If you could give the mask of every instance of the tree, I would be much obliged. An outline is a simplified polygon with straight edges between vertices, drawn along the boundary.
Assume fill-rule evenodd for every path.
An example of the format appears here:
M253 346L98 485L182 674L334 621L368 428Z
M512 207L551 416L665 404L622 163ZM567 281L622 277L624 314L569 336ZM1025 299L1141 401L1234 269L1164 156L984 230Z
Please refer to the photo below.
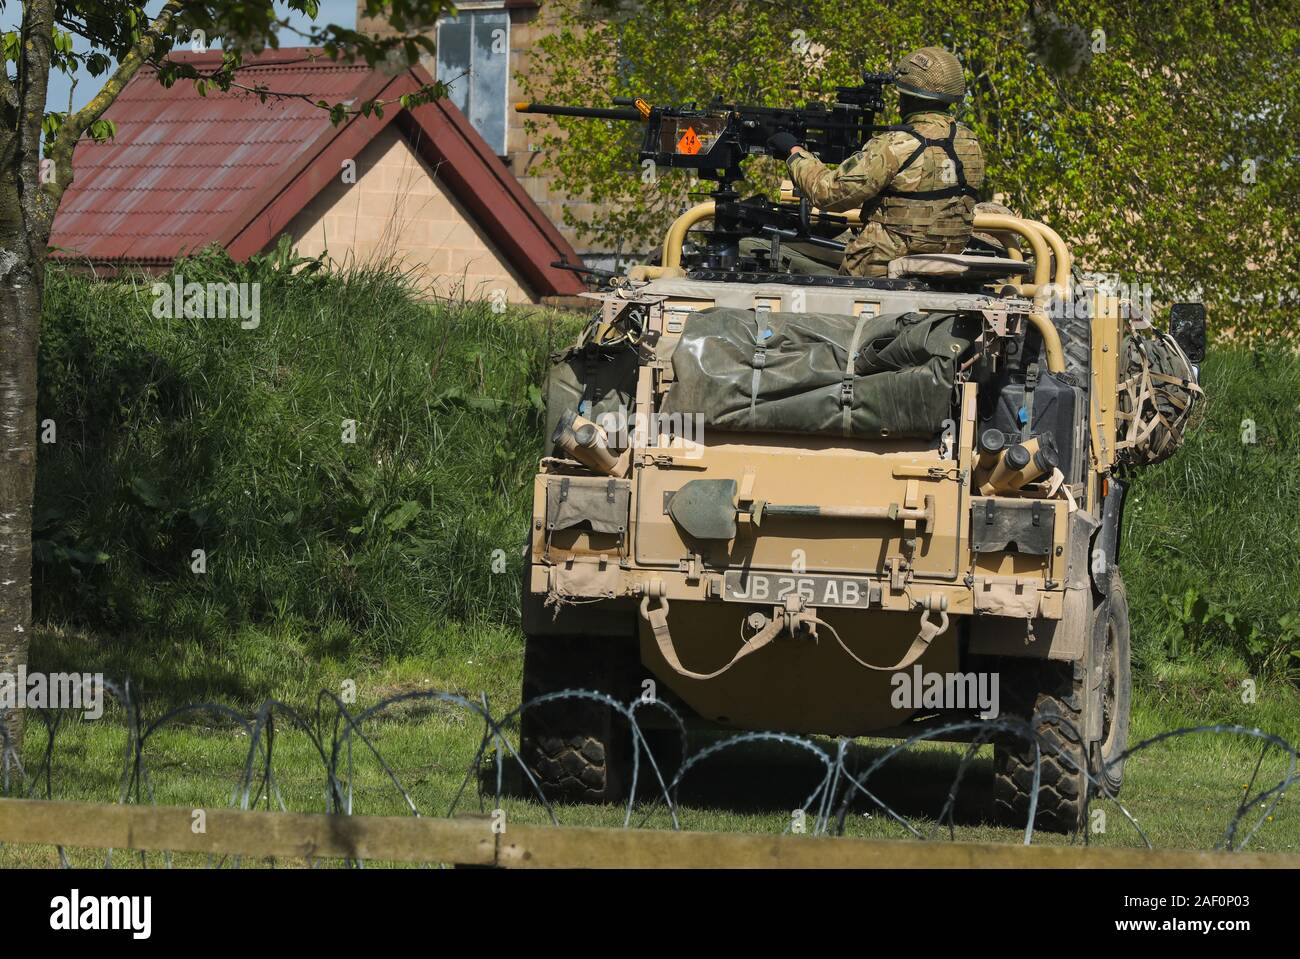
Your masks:
M533 71L521 79L534 99L560 103L606 105L612 96L641 96L653 102L706 102L718 94L729 102L776 104L828 97L864 69L885 69L911 47L941 43L962 57L971 89L960 115L982 138L988 161L986 192L1005 194L1009 206L1054 225L1072 244L1081 267L1151 284L1158 299L1205 298L1217 328L1248 336L1291 333L1299 293L1300 157L1292 134L1300 117L1300 32L1289 0L965 0L940 11L931 0L806 0L798 4L760 0L646 0L640 3L566 0L559 31L541 41ZM583 224L566 211L570 223L608 248L651 249L694 188L681 172L632 177L640 131L634 124L561 119L539 143L560 192L608 205L601 217ZM770 157L747 161L751 188L771 193L783 171Z
M27 659L31 621L31 513L36 461L36 367L47 244L58 203L73 179L72 154L82 136L105 138L114 132L104 113L141 68L154 68L160 83L194 82L202 92L244 89L267 99L286 95L261 85L249 86L239 82L243 54L279 45L279 33L284 30L305 46L320 47L324 57L406 67L434 48L428 30L451 0L364 0L366 16L385 16L392 30L379 37L332 24L297 27L277 15L270 0L167 0L151 19L143 3L126 0L23 0L20 29L4 33L0 77L0 672L14 673ZM67 113L45 111L50 70L73 72L80 66L92 77L104 77L101 88L82 109ZM220 66L205 74L168 58L173 49L210 44L220 37L225 52ZM336 124L358 114L383 113L384 102L333 103L316 101ZM22 712L0 713L11 746L21 742ZM414 106L444 94L440 83L402 97L402 106ZM319 0L286 0L285 6L315 21ZM0 0L0 13L14 6L13 0Z

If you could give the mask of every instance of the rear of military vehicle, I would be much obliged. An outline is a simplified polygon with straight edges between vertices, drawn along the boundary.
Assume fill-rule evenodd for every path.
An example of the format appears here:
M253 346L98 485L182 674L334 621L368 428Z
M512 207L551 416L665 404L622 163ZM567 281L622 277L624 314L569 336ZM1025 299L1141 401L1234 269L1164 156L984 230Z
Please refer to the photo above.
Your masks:
M1081 812L1089 772L1118 788L1119 769L1105 766L1124 748L1127 718L1127 609L1114 563L1123 487L1095 468L1116 428L1116 405L1091 395L1090 378L1118 378L1119 324L1099 321L1073 349L1049 351L1040 335L1043 319L1025 299L907 289L811 288L667 279L607 299L584 340L558 362L547 389L552 449L537 478L524 595L525 699L566 689L597 689L626 704L640 697L639 724L654 727L657 702L669 703L713 727L851 736L907 734L980 715L1046 716L1036 727L1045 741L1040 824L1072 828ZM632 740L618 712L592 700L556 700L523 712L525 759L551 793L601 801L623 796ZM1004 812L1024 818L1036 760L1032 741L1004 737L996 743L997 799ZM919 687L931 675L968 697L928 699ZM973 692L992 676L998 702L981 701ZM887 352L919 328L905 358Z

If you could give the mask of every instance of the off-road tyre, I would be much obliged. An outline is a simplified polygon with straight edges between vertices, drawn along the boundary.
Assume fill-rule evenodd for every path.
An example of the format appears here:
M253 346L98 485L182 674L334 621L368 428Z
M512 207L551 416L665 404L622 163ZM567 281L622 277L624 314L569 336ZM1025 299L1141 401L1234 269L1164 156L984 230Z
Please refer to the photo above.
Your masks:
M1055 832L1071 832L1080 825L1085 797L1086 749L1082 740L1086 664L1043 660L1004 661L1001 680L1004 714L1031 718L1040 739L1040 784L1035 827ZM1023 826L1028 818L1035 763L1035 744L1026 737L1008 736L995 741L994 772L994 804L999 819L1009 826Z
M1106 629L1097 658L1103 719L1101 740L1093 748L1093 777L1104 786L1105 795L1118 796L1123 783L1124 760L1118 759L1128 747L1132 690L1130 628L1129 610L1125 585L1118 569L1112 571L1105 621L1101 628Z
M1003 660L1001 684L1005 714L1030 718L1039 738L1041 771L1035 827L1064 834L1082 828L1089 793L1117 795L1123 782L1123 763L1106 766L1127 748L1131 687L1128 606L1122 579L1116 569L1107 601L1096 605L1091 626L1093 674L1090 680L1087 663L1043 660ZM994 803L998 818L1010 826L1023 826L1028 819L1035 762L1035 744L1024 737L1007 736L994 741ZM1097 743L1086 740L1088 710L1102 710L1102 733ZM1090 770L1094 784L1090 784L1085 769Z
M1091 385L1090 369L1091 353L1091 321L1089 317L1072 316L1053 317L1052 321L1059 334L1064 355L1066 372L1074 380L1075 384L1087 390Z
M626 797L631 771L631 731L625 719L607 704L584 698L567 698L524 709L520 716L521 759L537 781L548 801L618 803ZM522 694L524 703L546 693L572 689L588 689L605 693L622 703L628 703L635 687L634 645L627 639L597 636L527 636L526 640Z

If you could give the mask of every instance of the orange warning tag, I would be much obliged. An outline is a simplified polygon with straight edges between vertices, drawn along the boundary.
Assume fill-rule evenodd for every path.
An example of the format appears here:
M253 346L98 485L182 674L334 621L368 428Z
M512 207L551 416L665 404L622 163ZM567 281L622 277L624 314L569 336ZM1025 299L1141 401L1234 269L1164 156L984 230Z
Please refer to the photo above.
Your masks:
M686 132L677 143L677 152L681 154L692 155L698 154L702 148L702 144L693 127L688 127Z

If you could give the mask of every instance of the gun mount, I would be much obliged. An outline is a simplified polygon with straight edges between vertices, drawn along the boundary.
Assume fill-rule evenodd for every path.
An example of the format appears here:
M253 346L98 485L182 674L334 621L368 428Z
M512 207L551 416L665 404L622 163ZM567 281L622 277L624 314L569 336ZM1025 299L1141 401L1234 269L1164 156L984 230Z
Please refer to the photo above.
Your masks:
M774 203L762 197L742 198L735 186L745 178L739 164L748 156L767 154L767 139L775 132L789 132L826 163L837 164L859 150L877 131L890 128L876 124L877 115L884 111L883 87L894 79L892 73L865 73L862 85L839 87L834 102L812 102L802 107L772 107L726 104L719 99L702 108L695 104L655 106L641 98L614 97L614 107L581 107L519 102L515 111L522 113L639 122L646 124L638 159L658 167L693 170L701 178L718 183L711 197L717 204L713 230L700 232L703 248L693 256L691 265L705 269L732 270L738 268L740 239L755 236L771 239L769 262L777 259L780 242L793 240L833 249L843 248L827 235L842 231L847 221L825 214L812 214L806 202Z

